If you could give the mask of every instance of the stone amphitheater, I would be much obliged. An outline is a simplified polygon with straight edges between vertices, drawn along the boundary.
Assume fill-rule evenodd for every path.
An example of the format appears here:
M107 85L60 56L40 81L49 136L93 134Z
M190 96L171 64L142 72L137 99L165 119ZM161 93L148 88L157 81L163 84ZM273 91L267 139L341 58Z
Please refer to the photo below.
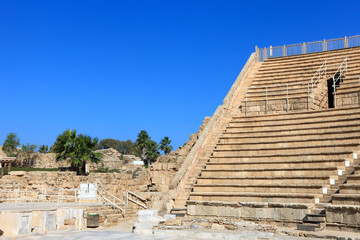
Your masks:
M243 230L250 230L272 234L281 233L292 237L299 236L335 239L360 239L360 162L358 158L360 139L360 36L260 49L252 53L223 102L200 129L195 140L193 135L191 146L177 163L157 163L144 173L138 187L129 182L126 183L140 198L148 202L148 207L167 213L167 220L162 220L152 228L152 232L192 229L207 229L217 231L231 230L239 234ZM119 191L119 180L115 185L111 177L103 185L113 186L106 189L119 198L125 198L123 190ZM277 239L275 235L263 236L248 239ZM178 152L171 154L174 160L177 156Z

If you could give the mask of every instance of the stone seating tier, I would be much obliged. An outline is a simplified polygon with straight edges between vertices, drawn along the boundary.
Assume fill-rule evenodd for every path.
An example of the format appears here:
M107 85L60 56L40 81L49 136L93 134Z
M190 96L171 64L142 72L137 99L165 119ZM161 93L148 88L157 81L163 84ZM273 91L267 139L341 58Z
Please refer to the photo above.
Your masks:
M360 145L360 127L358 123L360 119L360 107L351 107L290 114L280 114L256 116L234 117L229 123L223 135L220 139L196 183L189 197L189 201L215 201L232 202L236 201L267 202L297 203L312 204L330 201L331 197L337 190L337 186L343 183L344 175L352 173L350 167L359 164L358 160L352 158L352 154Z
M360 141L360 93L359 71L360 63L360 47L339 50L270 59L256 63L256 67L251 70L251 76L244 80L244 84L236 90L238 94L228 109L225 109L226 119L221 122L221 133L219 130L210 145L201 146L207 153L193 159L197 159L187 170L191 172L177 189L175 208L180 205L182 211L185 202L187 214L191 216L218 216L251 219L256 221L275 222L285 225L299 223L305 219L310 220L317 214L324 214L324 206L339 203L360 204L360 171L355 172L360 161L352 153L359 153ZM331 78L345 57L348 57L348 70L343 81L337 89L336 99L337 107L328 110L325 80L320 84L315 85L314 105L308 95L308 83L324 61L328 59L328 71L327 79ZM285 86L272 86L276 84L291 84L297 82L298 86L288 88L295 91L284 92ZM268 87L268 94L266 98L264 89L254 89L246 87L264 87ZM277 90L282 92L271 92Z
M337 105L351 105L355 101L359 102L359 96L354 95L360 91L359 75L358 71L360 64L360 47L352 48L299 56L287 59L281 58L275 58L264 61L247 92L247 99L243 99L241 105L244 110L246 108L247 114L263 114L267 111L272 113L276 112L293 111L308 109L324 108L327 104L327 100L322 97L315 95L314 102L309 95L312 86L308 84L323 62L327 59L327 79L330 79L346 56L348 57L347 62L347 70L346 75L343 81L337 89ZM316 93L319 84L314 86ZM355 98L351 100L342 100L345 98ZM288 94L286 91L287 87L289 90ZM298 85L290 85L294 83ZM265 89L267 86L267 94ZM288 86L284 85L291 84Z

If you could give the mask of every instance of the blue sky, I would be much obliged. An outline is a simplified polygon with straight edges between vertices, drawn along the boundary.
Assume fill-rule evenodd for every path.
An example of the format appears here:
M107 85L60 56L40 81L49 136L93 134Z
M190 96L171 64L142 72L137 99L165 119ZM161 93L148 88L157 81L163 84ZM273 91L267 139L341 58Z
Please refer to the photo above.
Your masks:
M360 22L359 1L287 1L199 1L102 1L86 0L32 1L0 0L0 103L0 145L9 132L16 132L23 143L44 144L51 145L59 133L70 128L100 139L111 138L122 140L130 139L134 141L139 130L147 130L152 139L158 141L164 136L169 136L175 149L188 140L189 135L197 131L205 116L211 116L223 99L256 45L263 47L358 35Z

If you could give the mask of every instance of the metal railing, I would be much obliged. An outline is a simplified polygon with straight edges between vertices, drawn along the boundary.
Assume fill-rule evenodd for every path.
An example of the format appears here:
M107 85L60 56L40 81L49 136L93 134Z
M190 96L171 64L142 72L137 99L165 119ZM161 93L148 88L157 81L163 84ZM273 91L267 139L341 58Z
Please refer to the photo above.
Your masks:
M119 206L120 205L125 205L125 203L123 201L112 194L103 189L99 190L99 188L97 191L100 197L104 202L121 211L125 217L126 210Z
M307 82L307 84L302 83L282 84L275 85L261 86L257 87L253 86L247 87L245 95L245 115L247 114L248 110L248 90L251 89L265 89L265 91L261 91L260 93L265 93L265 112L267 115L268 111L268 101L269 93L282 93L280 92L286 93L286 111L289 112L289 92L293 91L297 91L308 88L307 89L307 100L308 110L309 108L309 100L310 82ZM281 90L270 90L268 89L275 88L280 88L285 88ZM291 87L296 87L294 86L300 86L300 88L293 88Z
M130 201L134 203L139 207L139 206L145 209L149 208L147 206L147 200L130 191L127 190L126 197L126 204L127 206L129 201ZM141 203L137 200L140 200L144 203ZM135 199L131 198L134 197Z
M258 60L261 61L265 60L269 58L289 56L295 55L326 51L341 49L351 47L355 47L360 46L360 35L355 36L347 37L342 38L332 39L305 43L305 42L297 44L272 47L259 49L257 46L255 48L258 55Z
M337 83L340 84L340 80L341 80L346 76L343 74L347 73L347 56L340 65L339 67L334 74L332 78L333 80L334 99L334 107L336 107L336 91Z
M24 190L4 191L0 191L0 202L13 203L21 203L44 202L52 202L57 203L58 206L63 203L74 203L89 202L106 204L116 208L120 210L124 215L126 210L122 208L121 205L125 206L125 202L103 189L97 189L98 196L90 199L84 199L79 196L79 189L73 189L51 188L46 188L42 186L40 189L28 189L27 186Z
M286 92L286 112L289 112L289 93L293 91L298 91L299 94L306 92L307 102L307 110L310 110L314 105L314 100L315 96L314 92L317 87L319 97L321 93L320 83L322 79L328 80L326 75L331 74L332 76L334 93L334 103L336 108L336 83L345 77L345 73L347 73L347 69L348 57L334 57L326 59L318 69L313 76L310 81L301 83L293 83L272 85L262 86L251 86L246 88L245 97L245 115L247 115L248 109L248 89L266 89L257 93L265 94L265 113L268 114L268 106L269 96L275 96L268 94L277 93L281 95L281 91L284 95ZM330 61L336 59L343 59L340 65L335 63L329 63ZM280 89L272 90L270 88L282 88ZM264 95L259 95L260 98L264 97ZM312 100L310 105L309 99ZM300 96L302 97L297 98L304 98L304 96ZM279 100L277 99L271 99L274 100ZM334 69L334 73L332 73Z
M334 81L334 77L338 70L344 68L341 66L345 66L347 72L347 67L348 57L346 56L347 57L339 56L341 57L336 57L328 58L324 61L317 71L313 76L310 81L311 83L311 91L312 105L314 105L314 87L318 86L323 76L325 80L327 80L327 76L329 72L333 69L337 68L339 69L335 71L333 78L333 82ZM338 64L329 64L330 61L335 59L342 59L344 60L340 63L340 67ZM320 95L321 88L319 86L318 89L318 94ZM334 87L334 91L335 93L335 89Z

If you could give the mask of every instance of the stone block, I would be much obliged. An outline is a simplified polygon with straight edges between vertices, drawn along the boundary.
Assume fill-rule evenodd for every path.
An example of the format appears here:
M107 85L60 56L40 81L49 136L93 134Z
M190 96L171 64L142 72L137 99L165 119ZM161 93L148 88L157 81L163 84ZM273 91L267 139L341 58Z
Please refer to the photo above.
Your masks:
M71 218L69 219L64 219L64 225L75 225L76 218L75 220L75 218Z

